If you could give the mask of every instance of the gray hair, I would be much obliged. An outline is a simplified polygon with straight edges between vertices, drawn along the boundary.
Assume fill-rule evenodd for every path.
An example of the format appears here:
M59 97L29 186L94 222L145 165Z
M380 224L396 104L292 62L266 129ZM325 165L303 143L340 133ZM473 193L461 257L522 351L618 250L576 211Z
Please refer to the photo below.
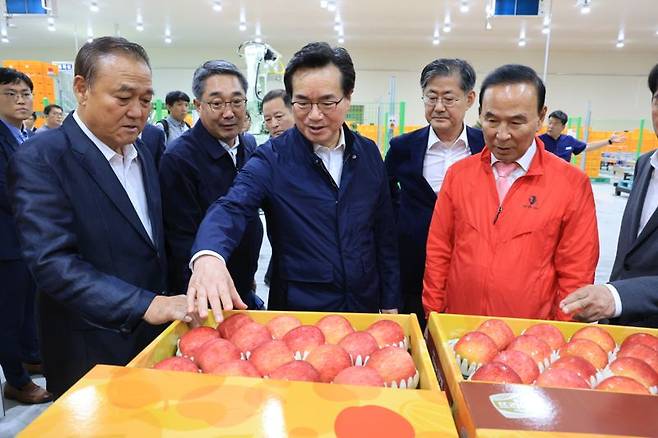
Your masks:
M197 99L200 99L203 94L205 85L205 80L209 77L215 75L232 75L237 77L246 95L248 84L247 80L237 66L230 62L222 60L211 60L206 62L196 69L193 76L192 89L194 94Z
M461 84L460 88L466 93L470 92L474 87L476 80L476 74L473 68L467 61L456 58L441 58L433 61L426 65L422 71L420 79L421 88L424 90L430 80L437 76L443 76L459 75Z

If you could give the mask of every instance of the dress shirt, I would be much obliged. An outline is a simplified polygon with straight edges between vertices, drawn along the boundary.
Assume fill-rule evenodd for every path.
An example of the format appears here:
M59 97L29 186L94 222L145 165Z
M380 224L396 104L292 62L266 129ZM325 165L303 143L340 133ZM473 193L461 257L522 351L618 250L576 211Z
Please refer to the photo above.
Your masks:
M315 144L313 146L315 154L321 159L325 167L334 181L337 187L341 187L340 186L344 157L345 145L345 135L343 130L341 127L341 133L337 145L333 148L329 148L321 145Z
M467 131L464 124L462 130L458 138L452 143L446 143L440 140L431 126L429 128L429 134L426 154L423 163L423 176L435 193L439 192L445 177L447 171L454 163L471 155L470 149L468 145Z
M534 138L533 141L529 148L526 151L523 156L519 158L516 162L519 166L518 168L511 172L508 178L510 178L513 184L518 178L526 174L533 159L536 153L537 146ZM492 152L491 157L491 163L493 170L495 179L498 180L499 177L496 168L492 165L499 161Z
M20 146L27 138L24 134L22 130L9 123L2 119L0 119L0 123L1 122L7 127L14 137Z
M238 135L235 139L235 143L234 146L230 146L226 143L221 140L218 140L221 145L228 153L232 160L235 167L237 168L237 159L238 147L240 144L240 139Z

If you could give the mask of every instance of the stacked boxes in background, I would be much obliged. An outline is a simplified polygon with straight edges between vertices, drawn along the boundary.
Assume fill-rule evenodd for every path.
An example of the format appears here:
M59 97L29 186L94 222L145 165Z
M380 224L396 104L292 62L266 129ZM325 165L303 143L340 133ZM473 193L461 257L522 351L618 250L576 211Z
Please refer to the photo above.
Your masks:
M32 81L34 86L33 95L34 93L34 112L42 112L44 107L44 99L48 99L48 103L56 103L55 84L54 77L59 74L58 67L48 62L28 60L3 60L3 67L13 68L28 75Z

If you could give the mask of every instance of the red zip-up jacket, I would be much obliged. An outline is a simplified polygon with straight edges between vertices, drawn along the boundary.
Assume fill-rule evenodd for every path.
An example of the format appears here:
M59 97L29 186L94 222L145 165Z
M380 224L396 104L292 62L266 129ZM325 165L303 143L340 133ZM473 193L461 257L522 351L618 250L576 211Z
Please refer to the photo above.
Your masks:
M536 138L537 149L527 173L516 180L500 206L491 161L491 152L487 147L481 153L459 161L449 169L436 203L428 236L423 295L423 305L427 313L433 311L449 313L526 318L570 320L570 316L560 312L558 303L577 288L593 283L599 248L594 200L589 179L582 171L544 150L543 143Z

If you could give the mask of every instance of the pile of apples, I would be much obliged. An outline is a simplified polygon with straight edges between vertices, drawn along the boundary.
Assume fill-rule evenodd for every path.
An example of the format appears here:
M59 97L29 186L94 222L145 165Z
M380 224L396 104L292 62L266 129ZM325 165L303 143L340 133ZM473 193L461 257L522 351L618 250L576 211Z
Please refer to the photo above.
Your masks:
M464 334L454 345L454 352L462 374L471 380L488 382L533 384L544 387L592 389L626 393L655 394L658 390L658 337L648 333L635 333L625 338L619 347L611 335L603 328L591 324L578 330L567 342L559 329L548 323L541 323L530 326L520 336L515 336L511 329L504 321L497 319L485 320L475 331Z
M245 313L235 313L215 327L194 327L179 338L177 356L166 358L152 368L196 372L228 376L266 377L275 379L402 388L415 388L418 383L418 373L412 358L408 351L408 340L401 326L396 322L383 319L375 322L363 331L356 331L345 317L332 314L325 316L314 325L304 325L297 317L286 315L274 317L265 325L258 323Z

